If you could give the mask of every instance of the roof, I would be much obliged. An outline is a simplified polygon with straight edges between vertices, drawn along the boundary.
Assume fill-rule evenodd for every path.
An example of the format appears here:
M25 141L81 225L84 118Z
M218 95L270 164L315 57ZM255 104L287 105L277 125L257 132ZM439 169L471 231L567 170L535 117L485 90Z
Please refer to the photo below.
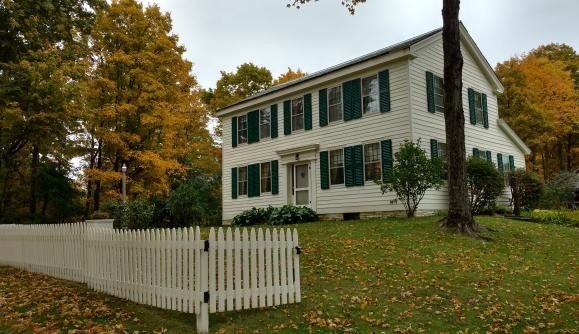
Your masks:
M401 50L406 49L413 45L434 35L441 32L442 28L433 30L406 40L356 58L327 68L288 82L271 87L217 111L218 113L224 110L232 107L273 93L323 76L350 66Z

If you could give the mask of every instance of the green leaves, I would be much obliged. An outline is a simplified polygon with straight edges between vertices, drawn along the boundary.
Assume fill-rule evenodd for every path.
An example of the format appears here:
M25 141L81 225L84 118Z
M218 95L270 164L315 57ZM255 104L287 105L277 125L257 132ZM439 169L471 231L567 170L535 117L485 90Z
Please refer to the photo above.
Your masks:
M487 208L493 206L495 199L502 194L505 186L504 179L502 175L497 169L493 163L482 159L477 156L471 156L467 161L467 185L469 193L469 200L472 214L476 214Z

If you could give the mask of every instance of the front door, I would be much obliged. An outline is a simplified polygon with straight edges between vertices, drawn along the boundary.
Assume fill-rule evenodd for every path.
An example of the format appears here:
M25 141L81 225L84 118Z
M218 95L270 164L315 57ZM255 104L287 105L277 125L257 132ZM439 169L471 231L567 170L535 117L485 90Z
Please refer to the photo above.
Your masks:
M310 181L309 164L295 164L293 168L293 195L294 205L301 206L310 206Z

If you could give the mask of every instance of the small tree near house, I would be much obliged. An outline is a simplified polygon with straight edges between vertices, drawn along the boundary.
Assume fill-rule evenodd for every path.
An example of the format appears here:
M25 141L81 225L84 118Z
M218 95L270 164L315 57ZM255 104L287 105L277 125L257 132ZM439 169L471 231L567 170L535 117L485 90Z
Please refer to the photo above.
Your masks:
M467 184L469 196L469 200L472 214L477 214L494 203L497 197L503 192L504 186L504 178L492 162L480 158L476 156L471 156L467 161Z
M406 211L407 217L413 217L419 204L423 198L427 190L432 188L439 189L443 183L441 176L442 172L442 161L438 158L429 159L425 151L420 145L420 139L416 143L411 141L406 141L401 145L399 150L395 155L395 161L391 170L384 171L386 182L380 181L376 181L381 187L382 194L389 192L395 192L398 200L402 203Z

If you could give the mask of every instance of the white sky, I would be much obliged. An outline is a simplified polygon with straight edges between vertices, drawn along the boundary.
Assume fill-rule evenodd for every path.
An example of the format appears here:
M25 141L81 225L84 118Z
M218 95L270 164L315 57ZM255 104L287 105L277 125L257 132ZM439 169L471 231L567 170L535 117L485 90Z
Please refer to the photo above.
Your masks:
M425 32L442 26L441 10L442 0L370 0L358 7L356 15L352 17L340 4L341 0L322 0L313 2L299 10L286 8L287 0L143 0L145 4L155 2L165 11L170 12L173 22L173 29L187 49L186 58L194 63L193 71L203 88L213 87L220 76L219 70L233 71L241 63L248 62L267 67L275 77L286 71L288 66L310 73L376 50ZM579 50L579 0L462 0L461 5L461 19L492 66L511 57L528 51L542 44L553 42L566 43Z

